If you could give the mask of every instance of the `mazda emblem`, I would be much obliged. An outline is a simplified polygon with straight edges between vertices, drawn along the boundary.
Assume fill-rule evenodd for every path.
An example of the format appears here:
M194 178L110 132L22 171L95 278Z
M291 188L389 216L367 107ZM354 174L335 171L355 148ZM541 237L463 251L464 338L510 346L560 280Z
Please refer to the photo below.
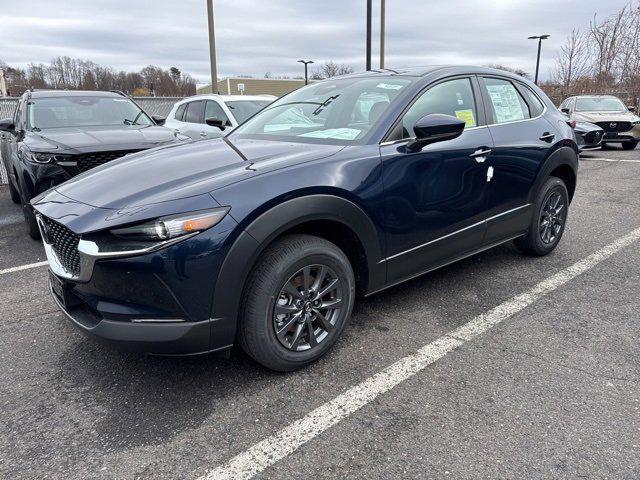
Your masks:
M616 128L617 124L618 123L613 122L611 124L610 122L610 127L612 128Z

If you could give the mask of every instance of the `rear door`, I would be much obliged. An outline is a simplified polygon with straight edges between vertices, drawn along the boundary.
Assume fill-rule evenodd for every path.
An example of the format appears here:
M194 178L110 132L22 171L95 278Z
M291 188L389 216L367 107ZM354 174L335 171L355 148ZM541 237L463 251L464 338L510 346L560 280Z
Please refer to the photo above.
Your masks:
M535 93L523 84L501 77L486 76L479 78L490 124L489 128L494 142L493 152L489 158L489 164L494 170L490 181L487 232L485 242L491 244L526 231L532 215L532 207L529 203L530 193L541 165L556 144L556 131L544 116L545 106Z

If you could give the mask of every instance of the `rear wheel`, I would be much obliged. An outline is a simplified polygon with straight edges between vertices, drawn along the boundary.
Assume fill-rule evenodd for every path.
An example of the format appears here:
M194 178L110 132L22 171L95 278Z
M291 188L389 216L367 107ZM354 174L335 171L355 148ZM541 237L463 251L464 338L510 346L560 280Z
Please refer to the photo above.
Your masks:
M569 199L566 186L562 180L556 177L550 177L539 191L534 206L534 214L526 236L516 239L514 243L519 250L526 254L536 256L544 256L554 250L560 241L564 232L568 214Z
M638 144L638 141L632 141L630 142L621 143L624 150L634 150Z
M350 317L355 296L355 283L353 271L346 255L335 245L321 238L307 235L293 235L280 239L266 250L251 273L245 292L241 315L239 337L240 345L255 360L268 368L278 371L293 371L315 361L325 354L336 342Z

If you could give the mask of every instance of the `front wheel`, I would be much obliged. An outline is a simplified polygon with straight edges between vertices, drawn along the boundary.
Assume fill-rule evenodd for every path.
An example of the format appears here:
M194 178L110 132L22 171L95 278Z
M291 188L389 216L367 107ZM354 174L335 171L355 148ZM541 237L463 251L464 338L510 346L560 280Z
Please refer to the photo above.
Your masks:
M534 214L526 236L516 239L514 243L519 250L526 254L534 256L543 256L552 252L561 240L568 216L569 199L566 186L562 180L556 177L550 177L539 191L534 206Z
M622 143L623 150L633 150L637 147L638 143L638 141L633 141L629 142Z
M313 362L325 354L337 340L351 315L355 296L355 282L353 270L347 257L336 245L321 238L307 235L291 235L278 240L265 251L250 275L245 292L240 321L239 337L240 345L253 359L270 369L278 371L293 371Z

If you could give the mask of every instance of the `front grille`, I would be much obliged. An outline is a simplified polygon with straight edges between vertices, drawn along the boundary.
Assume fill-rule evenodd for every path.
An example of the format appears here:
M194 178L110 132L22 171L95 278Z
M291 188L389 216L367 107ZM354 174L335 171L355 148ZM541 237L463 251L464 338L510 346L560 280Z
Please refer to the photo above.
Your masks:
M603 133L602 131L592 131L584 135L585 143L588 144L596 144L602 139Z
M78 155L75 159L77 162L77 168L82 172L86 171L116 159L131 153L135 153L141 150L129 150L127 151L119 151L97 152Z
M69 272L74 275L80 275L80 257L78 247L80 236L74 233L66 227L46 217L41 217L44 224L46 240L51 246L63 267Z
M599 122L596 124L607 132L619 133L624 132L631 130L632 124L629 122L624 121L622 122Z

